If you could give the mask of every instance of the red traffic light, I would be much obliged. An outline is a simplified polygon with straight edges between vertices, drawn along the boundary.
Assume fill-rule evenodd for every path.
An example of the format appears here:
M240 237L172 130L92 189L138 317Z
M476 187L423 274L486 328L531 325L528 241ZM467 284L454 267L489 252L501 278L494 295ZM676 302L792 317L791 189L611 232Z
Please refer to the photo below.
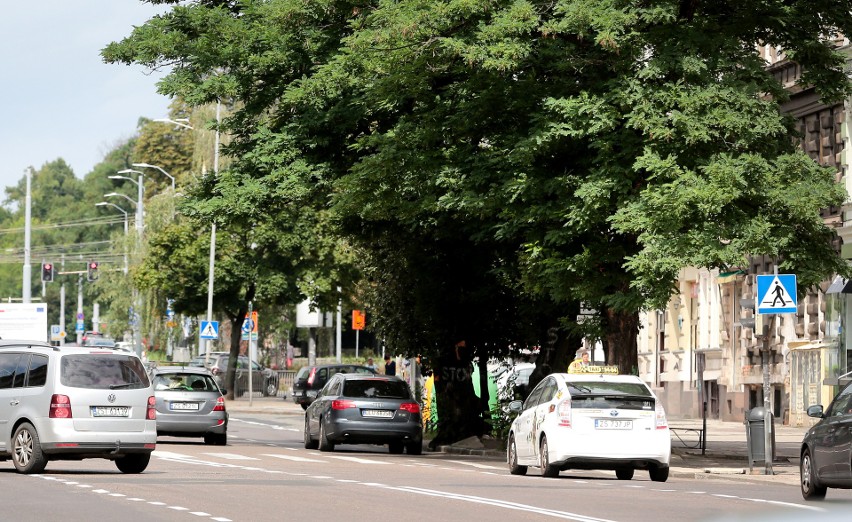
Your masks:
M92 269L97 269L98 267L98 263L96 262L90 262L89 268L90 267Z
M52 265L49 263L45 263L43 266L43 270L50 271L48 270L52 270Z

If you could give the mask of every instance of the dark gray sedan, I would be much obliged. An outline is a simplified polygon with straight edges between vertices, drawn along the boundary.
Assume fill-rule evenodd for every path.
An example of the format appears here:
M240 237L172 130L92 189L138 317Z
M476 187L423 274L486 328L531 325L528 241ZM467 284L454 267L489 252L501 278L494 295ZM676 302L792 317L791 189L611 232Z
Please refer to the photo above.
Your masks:
M306 409L304 435L304 448L331 452L337 444L387 444L391 454L400 454L405 449L409 454L418 455L422 453L422 423L419 404L414 400L407 384L396 376L353 374L335 374L318 394L317 399Z
M223 395L210 372L202 367L156 367L152 371L152 380L156 402L157 420L157 435L185 437L203 437L205 444L212 445L226 445L228 416Z
M800 465L800 480L802 496L807 500L819 500L824 498L828 487L847 489L852 489L852 382L839 393L824 412L822 405L811 406L807 408L807 415L822 419L807 431L802 443Z

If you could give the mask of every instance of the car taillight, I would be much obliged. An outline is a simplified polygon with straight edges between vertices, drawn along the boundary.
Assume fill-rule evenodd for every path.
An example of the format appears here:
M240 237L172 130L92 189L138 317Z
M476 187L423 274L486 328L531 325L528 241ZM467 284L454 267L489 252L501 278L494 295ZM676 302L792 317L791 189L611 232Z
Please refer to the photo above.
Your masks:
M213 411L225 411L225 404L224 397L218 397L216 403L216 404L213 409Z
M402 403L398 409L403 410L413 414L415 413L419 413L420 412L420 408L419 404L415 403Z
M156 398L153 396L149 396L147 403L147 407L146 418L148 420L156 420Z
M331 405L333 410L341 410L349 408L355 408L356 406L354 402L350 400L333 400Z
M655 415L655 419L656 429L665 429L668 427L665 412L663 406L658 400L656 403Z
M308 386L312 385L314 381L316 373L316 368L312 368L308 377L307 382Z
M49 418L72 418L72 412L70 403L70 399L68 396L59 394L53 394L51 398L49 412Z
M557 409L558 425L566 427L571 427L571 399L567 399L562 401L558 404Z

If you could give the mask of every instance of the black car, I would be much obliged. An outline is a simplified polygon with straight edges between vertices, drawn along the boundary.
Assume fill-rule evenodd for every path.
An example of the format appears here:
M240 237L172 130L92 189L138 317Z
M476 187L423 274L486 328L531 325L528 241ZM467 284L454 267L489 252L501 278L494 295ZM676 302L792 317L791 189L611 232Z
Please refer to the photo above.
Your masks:
M355 374L376 375L377 371L368 367L350 364L327 364L302 367L297 374L294 379L291 392L294 402L301 405L304 410L313 402L317 395L318 391L322 389L331 377L339 373L348 374L357 373Z
M409 454L418 455L422 453L422 422L419 404L415 401L407 384L396 376L337 373L320 392L316 399L306 410L304 432L304 446L308 449L318 448L322 451L333 451L336 444L388 444L389 452L397 455L405 449Z
M807 408L807 415L822 419L807 431L802 443L800 465L800 482L802 495L807 500L819 500L824 498L828 487L847 489L852 489L852 382L839 393L824 412L822 405L811 406Z

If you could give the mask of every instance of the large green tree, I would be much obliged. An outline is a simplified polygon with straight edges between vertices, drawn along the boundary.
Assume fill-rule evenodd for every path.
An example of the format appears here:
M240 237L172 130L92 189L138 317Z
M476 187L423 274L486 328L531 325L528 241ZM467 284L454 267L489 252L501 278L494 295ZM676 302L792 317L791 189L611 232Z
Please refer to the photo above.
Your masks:
M819 167L796 148L792 122L778 112L786 92L755 53L758 42L779 47L804 67L803 84L816 86L828 101L851 93L842 58L829 44L833 33L852 34L852 14L841 0L733 2L607 0L517 1L338 1L259 0L239 3L206 1L183 3L103 50L106 61L173 67L159 89L198 105L223 98L235 100L233 115L224 123L235 138L227 150L236 159L230 173L195 195L194 207L208 212L227 211L225 222L237 223L249 217L276 228L310 227L315 237L342 236L360 257L370 281L364 297L381 312L376 326L405 353L426 352L449 367L469 362L456 348L461 341L481 358L504 351L511 343L546 345L555 325L562 326L559 349L545 352L541 361L562 369L578 328L571 324L581 301L601 311L595 324L607 342L609 358L626 373L635 370L638 311L666 303L681 266L723 267L742 264L749 255L772 255L806 287L847 268L831 247L832 232L820 219L818 210L846 199L832 172ZM465 382L454 387L461 403L472 392ZM464 425L465 412L440 418ZM329 266L317 264L313 276L327 275ZM448 436L456 437L477 429L473 424Z

